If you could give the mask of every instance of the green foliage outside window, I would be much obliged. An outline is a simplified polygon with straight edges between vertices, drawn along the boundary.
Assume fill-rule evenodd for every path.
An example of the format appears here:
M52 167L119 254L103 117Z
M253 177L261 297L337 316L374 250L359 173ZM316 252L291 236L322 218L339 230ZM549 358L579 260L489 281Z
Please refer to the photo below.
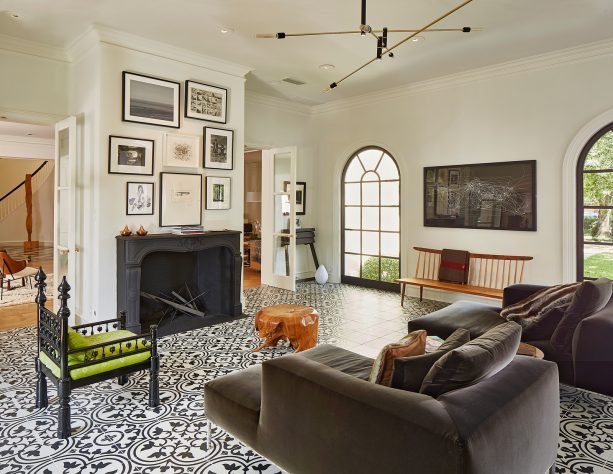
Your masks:
M361 269L362 279L379 280L386 282L393 282L394 280L399 278L399 260L390 258L381 258L381 278L379 278L379 257L369 257L363 264Z

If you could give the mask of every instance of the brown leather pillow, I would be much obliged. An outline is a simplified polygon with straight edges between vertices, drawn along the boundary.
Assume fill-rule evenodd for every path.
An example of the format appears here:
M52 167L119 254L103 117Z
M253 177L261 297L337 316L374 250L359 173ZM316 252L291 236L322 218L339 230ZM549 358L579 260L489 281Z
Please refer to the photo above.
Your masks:
M613 289L612 285L612 281L606 278L601 278L594 281L584 281L577 289L569 306L566 310L562 319L559 323L550 340L551 346L558 351L564 353L568 353L572 352L572 341L575 330L581 321L587 317L600 310L608 303L611 298Z
M457 329L435 351L412 357L403 357L395 359L392 377L391 387L415 392L419 392L422 383L426 375L436 361L448 352L462 346L470 341L470 331L463 329Z
M410 333L398 342L389 344L383 347L376 358L370 373L369 381L378 384L389 386L391 382L394 363L394 359L401 357L407 357L425 354L425 346L427 334L425 330L418 330Z
M517 323L507 322L494 327L481 336L442 356L433 366L427 374L420 388L420 392L435 397L456 389L471 385L498 372L508 365L515 356L519 347L521 335L521 328Z

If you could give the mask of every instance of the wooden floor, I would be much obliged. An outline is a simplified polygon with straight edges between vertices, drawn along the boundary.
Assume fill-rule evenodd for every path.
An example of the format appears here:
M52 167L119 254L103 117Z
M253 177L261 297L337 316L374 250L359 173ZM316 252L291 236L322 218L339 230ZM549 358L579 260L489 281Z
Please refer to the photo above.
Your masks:
M29 303L4 307L0 307L0 330L32 326L36 325L36 303ZM38 250L29 251L28 256L32 259L28 266L37 267L42 266L48 274L53 271L53 260L48 258L50 254L49 247L43 247ZM17 255L20 259L23 249L12 249L11 246L3 246L11 256Z
M260 272L253 270L248 267L244 267L244 288L253 288L261 286L261 279Z

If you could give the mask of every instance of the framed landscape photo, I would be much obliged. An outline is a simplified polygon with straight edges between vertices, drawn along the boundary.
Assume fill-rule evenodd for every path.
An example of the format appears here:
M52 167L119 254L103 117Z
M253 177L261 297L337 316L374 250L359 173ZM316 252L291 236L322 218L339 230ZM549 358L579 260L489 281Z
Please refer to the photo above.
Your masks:
M122 117L123 121L164 126L176 128L180 128L180 83L123 71L123 100Z
M214 122L223 123L227 123L227 97L228 93L227 89L213 86L193 81L185 81L185 117Z
M229 130L210 127L204 127L204 168L231 170L233 169L233 130Z
M160 226L177 226L200 225L202 221L202 176L199 174L189 174L162 172L160 175Z
M128 182L126 192L126 215L154 215L154 183L140 182Z
M110 135L109 138L109 158L108 173L113 174L146 175L153 176L154 149L154 140L115 136Z
M199 156L200 154L200 137L196 135L188 135L171 133L167 133L165 136L163 165L166 166L192 168L198 168L200 164Z
M205 201L207 210L226 210L231 208L231 177L222 177L206 176L206 197Z
M296 182L295 210L296 215L305 215L306 209L306 182ZM284 192L291 192L291 185L289 181L284 181Z

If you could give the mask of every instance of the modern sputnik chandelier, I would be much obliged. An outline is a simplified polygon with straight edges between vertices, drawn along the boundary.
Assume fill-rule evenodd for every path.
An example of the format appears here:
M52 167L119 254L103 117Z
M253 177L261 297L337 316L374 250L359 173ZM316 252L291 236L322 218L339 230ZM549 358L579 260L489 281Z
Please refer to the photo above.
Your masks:
M293 33L280 32L275 34L257 34L255 38L270 38L283 39L293 37L335 35L344 35L359 34L363 36L372 35L376 40L376 56L340 79L330 84L326 91L336 88L339 84L376 61L382 60L385 55L390 58L394 57L394 50L408 41L425 32L452 32L469 33L475 31L481 31L481 28L461 27L463 28L431 28L434 26L473 1L474 0L466 0L421 28L415 29L390 29L386 27L379 29L374 29L366 23L366 0L361 0L361 23L358 30L321 32ZM388 47L388 33L410 33L406 37L392 46Z

